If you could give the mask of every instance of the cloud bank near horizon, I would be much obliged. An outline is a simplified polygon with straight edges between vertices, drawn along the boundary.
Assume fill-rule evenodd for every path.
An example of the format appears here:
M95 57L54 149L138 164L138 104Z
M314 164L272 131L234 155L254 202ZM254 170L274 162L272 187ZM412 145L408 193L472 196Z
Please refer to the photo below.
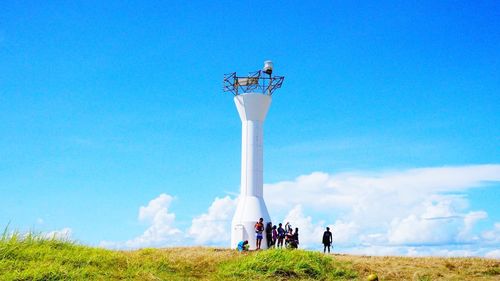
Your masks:
M500 182L500 164L446 167L435 167L377 172L353 172L333 174L318 172L300 176L293 180L264 185L266 203L276 223L279 217L300 229L301 248L316 249L320 247L320 239L326 225L333 227L335 251L347 253L375 255L399 255L420 256L424 255L500 257L498 250L500 246L500 222L496 222L490 230L479 231L476 224L489 216L484 210L471 210L466 191L475 188L488 188ZM138 220L147 221L151 224L142 235L124 242L101 241L101 246L111 248L161 247L192 244L212 246L228 246L230 238L230 222L238 200L229 196L214 199L206 212L192 219L191 226L183 231L176 227L175 214L168 211L173 197L163 193L139 209Z

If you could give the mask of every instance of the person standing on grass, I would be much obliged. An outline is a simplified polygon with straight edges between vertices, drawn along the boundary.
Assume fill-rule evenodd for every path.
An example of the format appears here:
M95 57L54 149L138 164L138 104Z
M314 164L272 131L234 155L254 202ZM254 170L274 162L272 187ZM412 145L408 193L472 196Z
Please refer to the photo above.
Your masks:
M291 243L292 248L298 248L299 242L299 229L297 228L295 228L295 231L292 236L292 245Z
M283 247L283 244L285 236L285 230L282 226L282 223L279 223L279 226L277 230L278 238L278 247Z
M288 231L285 236L285 248L289 248L290 246L290 244L293 238L293 230L290 228L288 228Z
M326 253L326 249L328 249L328 253L330 253L330 247L333 241L332 234L329 227L326 227L326 230L323 235L322 242L324 246L324 253Z
M272 222L268 222L265 229L266 235L267 244L268 248L271 248L273 242L272 241Z
M274 225L272 229L272 244L274 248L276 245L277 240L278 238L278 234L276 225Z
M255 226L254 226L256 234L256 248L258 251L261 247L261 241L262 243L264 229L263 218L260 218L258 222L256 222Z

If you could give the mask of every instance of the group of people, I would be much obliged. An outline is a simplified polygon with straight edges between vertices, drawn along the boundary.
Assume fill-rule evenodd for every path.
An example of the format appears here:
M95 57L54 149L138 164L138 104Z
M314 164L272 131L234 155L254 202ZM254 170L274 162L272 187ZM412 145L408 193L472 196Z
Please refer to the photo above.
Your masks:
M267 247L271 248L275 247L282 248L284 244L286 248L290 248L294 249L298 248L299 242L299 229L295 227L295 232L292 227L292 226L288 221L283 228L282 223L279 223L278 226L272 224L272 222L268 222L264 227L264 221L262 217L255 223L254 228L256 235L256 250L260 250L262 241L266 234ZM244 251L249 249L248 240L239 242L238 247L238 251Z
M282 248L284 243L286 248L291 248L293 249L298 248L299 242L299 229L296 227L294 232L292 226L289 222L286 223L284 229L282 223L279 223L278 226L272 224L272 222L268 222L264 228L263 218L260 218L258 222L254 226L256 234L256 248L260 249L263 237L263 233L265 230L266 239L268 248L279 247L277 248Z
M254 228L256 235L256 250L260 250L262 241L266 234L267 248L283 248L283 244L287 248L295 249L298 248L299 242L299 229L296 227L294 232L291 224L288 221L283 228L282 222L276 226L269 222L264 226L264 221L262 217L255 223ZM333 241L333 237L328 226L324 232L322 242L324 246L324 253L328 248L328 253L330 253L330 248ZM238 242L238 251L245 251L249 249L248 240Z

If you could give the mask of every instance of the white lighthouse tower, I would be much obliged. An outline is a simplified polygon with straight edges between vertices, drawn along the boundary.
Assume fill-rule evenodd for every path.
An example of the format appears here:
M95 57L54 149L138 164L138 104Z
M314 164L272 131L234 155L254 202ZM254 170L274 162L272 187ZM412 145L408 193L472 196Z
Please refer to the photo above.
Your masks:
M231 230L231 248L236 248L238 243L243 240L248 240L250 249L256 249L256 234L254 228L255 223L262 217L264 221L264 225L271 220L264 201L263 186L263 125L272 100L271 96L276 89L280 88L284 80L282 76L272 76L273 66L272 61L265 61L263 70L256 71L245 77L238 77L236 73L226 74L224 78L224 91L234 93L234 101L242 123L241 171L241 187L237 208L232 221ZM267 248L267 240L264 232L261 249Z

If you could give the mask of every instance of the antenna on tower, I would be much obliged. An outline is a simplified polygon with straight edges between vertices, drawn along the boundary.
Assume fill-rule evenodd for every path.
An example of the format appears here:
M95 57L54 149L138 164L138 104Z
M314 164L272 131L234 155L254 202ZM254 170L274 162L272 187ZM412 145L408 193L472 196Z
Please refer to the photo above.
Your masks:
M236 72L230 73L224 75L223 84L223 92L230 92L236 96L240 94L253 92L254 93L259 92L263 94L271 96L275 90L281 87L284 80L284 76L272 76L273 69L273 65L272 61L268 60L264 62L264 66L262 70L251 72L246 76L237 76ZM267 73L268 77L262 75Z

